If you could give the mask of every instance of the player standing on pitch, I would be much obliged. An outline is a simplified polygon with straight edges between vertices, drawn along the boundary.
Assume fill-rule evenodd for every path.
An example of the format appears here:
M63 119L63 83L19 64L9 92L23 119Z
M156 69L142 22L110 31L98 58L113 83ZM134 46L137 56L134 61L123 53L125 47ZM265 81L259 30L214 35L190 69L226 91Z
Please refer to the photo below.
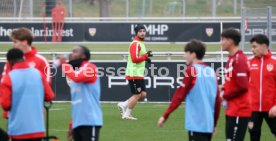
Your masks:
M8 134L12 141L24 141L28 140L37 141L41 141L44 136L45 138L45 133L44 116L43 111L44 101L50 101L54 99L54 94L49 84L43 74L36 69L29 66L28 62L24 61L23 54L22 50L16 49L10 49L7 54L7 59L10 65L11 71L2 78L1 85L1 104L4 110L9 111L8 128Z
M126 72L126 80L128 80L129 86L131 91L133 95L127 100L123 102L118 103L118 107L123 119L133 120L137 120L137 118L133 117L131 113L131 112L134 108L139 100L145 98L147 94L146 91L144 79L145 68L146 60L149 64L152 61L148 58L153 56L151 51L147 51L144 42L146 31L145 26L141 24L138 24L135 28L135 33L136 35L134 39L129 48L129 52L127 65Z
M48 83L52 82L51 81L51 74L49 64L46 58L43 56L37 53L37 52L36 48L32 46L33 38L34 38L31 31L29 29L25 28L19 28L12 31L10 37L12 41L13 45L13 48L16 48L21 50L22 52L23 50L25 60L30 67L33 67L39 70L45 77ZM7 62L4 69L3 76L11 70L9 63L10 62Z
M224 92L221 94L223 99L227 102L227 105L224 105L226 109L226 139L230 141L243 141L246 133L249 118L251 115L250 99L248 91L249 83L249 65L247 57L239 48L239 43L241 39L241 35L237 30L233 29L227 29L222 32L221 37L221 44L223 51L229 51L229 56L228 60L226 64L225 73L225 82L222 88Z
M212 134L215 130L216 124L218 120L219 116L220 108L220 97L219 93L218 84L215 71L210 67L205 64L202 60L205 54L206 47L201 41L195 40L191 40L185 47L185 56L186 62L188 66L184 73L184 77L182 83L179 87L175 92L171 103L169 107L162 117L158 120L158 127L162 127L164 123L168 118L171 113L186 99L186 120L185 124L188 131L189 137L189 141L211 141Z
M14 48L20 49L24 53L24 57L25 61L29 66L37 69L43 74L46 79L48 83L51 83L51 75L49 63L45 57L37 53L37 52L36 48L32 46L33 38L34 38L31 31L29 29L25 28L19 28L12 31L10 37L12 41L13 47ZM11 71L11 68L8 61L7 61L3 72L2 75L3 78L7 73ZM4 112L4 117L7 118L7 113Z
M276 138L276 117L272 118L272 113L276 108L276 58L272 56L272 54L269 48L269 39L264 35L260 34L254 36L250 41L254 57L249 58L250 64L250 75L251 75L249 83L249 90L252 101L252 113L250 121L248 125L250 134L251 141L260 141L261 133L261 128L263 119L265 119L271 131Z
M98 76L98 72L97 68L93 63L89 63L90 57L90 53L89 49L83 46L78 46L72 49L71 59L68 63L64 62L67 60L64 56L60 56L58 61L62 63L62 69L68 79L70 79L70 83L69 83L71 91L72 107L72 124L73 132L68 132L73 134L74 141L99 141L100 130L103 124L103 117L100 102L100 79ZM58 63L54 65L59 66ZM69 134L68 137L73 136Z

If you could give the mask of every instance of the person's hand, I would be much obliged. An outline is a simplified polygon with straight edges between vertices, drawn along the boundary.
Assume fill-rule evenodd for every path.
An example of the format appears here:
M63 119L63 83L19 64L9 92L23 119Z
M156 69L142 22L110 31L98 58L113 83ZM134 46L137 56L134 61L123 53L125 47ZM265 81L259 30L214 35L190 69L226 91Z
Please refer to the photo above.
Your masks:
M153 56L152 51L148 51L147 53L148 57L152 57Z
M67 136L67 140L69 141L73 141L73 133L72 128L69 128Z
M58 54L57 59L61 61L59 62L66 62L67 58L65 55L59 55Z
M213 136L217 135L216 134L216 127L214 127L213 132Z
M151 59L149 58L145 60L149 65L151 63Z
M159 118L161 119L158 120L157 126L160 128L162 128L164 123L165 123L165 118L163 116Z
M269 117L273 118L276 117L276 105L272 107L269 111Z
M54 61L53 62L53 66L57 68L64 62L66 62L67 57L63 55L58 55Z

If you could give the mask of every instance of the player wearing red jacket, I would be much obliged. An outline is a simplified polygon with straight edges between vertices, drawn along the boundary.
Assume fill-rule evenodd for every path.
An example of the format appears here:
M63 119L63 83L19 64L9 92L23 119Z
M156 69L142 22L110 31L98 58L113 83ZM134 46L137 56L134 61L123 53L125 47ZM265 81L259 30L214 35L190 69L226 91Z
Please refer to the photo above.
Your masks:
M10 63L11 71L2 78L1 85L1 104L4 110L9 111L8 132L10 138L14 141L27 140L40 141L45 136L44 131L45 133L43 110L44 101L50 101L54 99L54 94L49 84L46 80L44 76L38 70L31 67L24 61L23 56L23 52L18 49L10 49L7 54L7 59ZM27 125L25 120L30 120L31 118L32 122L27 122ZM30 111L27 115L26 113L26 108Z
M226 114L226 136L227 140L232 141L243 141L245 136L248 122L249 118L251 115L250 98L248 93L249 79L249 69L247 57L239 48L238 46L241 39L241 35L237 30L233 29L227 29L222 32L221 37L221 45L223 50L229 52L229 56L228 60L226 64L225 73L225 82L223 86L224 93L222 95L223 99L227 101Z
M184 73L184 77L182 81L182 85L175 91L172 101L169 107L162 117L158 120L158 126L162 127L164 123L168 118L171 113L186 99L186 120L185 124L189 134L189 141L210 141L212 137L212 134L215 130L216 125L219 117L220 107L220 97L219 92L216 75L213 69L209 67L204 63L202 62L205 52L205 46L201 42L196 40L193 40L185 46L185 57L187 61L188 66Z
M276 57L273 57L271 52L269 49L269 39L264 35L260 34L254 36L250 41L252 49L254 56L249 59L250 63L250 73L252 77L250 77L249 86L249 90L252 101L252 112L251 119L248 126L249 126L250 137L251 141L260 141L261 133L261 128L263 119L265 119L272 133L276 136L276 117L269 116L269 112L271 112L276 109Z
M11 34L11 39L13 44L13 48L21 49L20 50L24 52L24 56L25 62L29 65L27 66L33 67L37 69L43 74L46 79L47 83L51 83L50 68L49 64L46 58L41 55L37 53L37 51L35 47L32 47L33 36L30 30L26 28L20 28L13 30L13 32ZM3 77L8 73L12 70L11 69L9 62L6 62L6 63L2 76ZM4 117L7 118L7 113L4 112Z
M98 76L98 72L97 67L93 64L89 62L90 56L90 52L88 48L84 46L76 46L72 51L71 57L68 63L65 62L66 58L64 56L60 56L55 62L55 66L59 66L61 61L62 65L62 69L66 76L69 80L69 84L71 92L72 106L72 120L69 127L68 138L69 140L74 139L74 141L86 141L90 140L97 141L99 140L100 130L103 124L103 119L101 107L100 102L100 79Z

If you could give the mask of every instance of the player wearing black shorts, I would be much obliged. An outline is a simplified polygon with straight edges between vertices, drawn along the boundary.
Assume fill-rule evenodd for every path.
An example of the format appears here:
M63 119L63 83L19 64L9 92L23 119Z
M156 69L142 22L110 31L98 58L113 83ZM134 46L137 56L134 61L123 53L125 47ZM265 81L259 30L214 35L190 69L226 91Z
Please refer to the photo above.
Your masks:
M122 116L122 119L135 120L138 118L134 118L131 114L132 109L134 108L139 100L145 98L146 96L146 90L145 86L144 77L145 66L146 62L150 63L150 59L148 58L152 56L152 55L151 51L147 51L144 43L144 39L146 34L146 30L144 26L145 25L138 25L135 27L135 31L136 35L134 39L129 48L129 52L126 73L126 80L128 80L131 92L134 95L127 100L123 102L118 103L118 108Z

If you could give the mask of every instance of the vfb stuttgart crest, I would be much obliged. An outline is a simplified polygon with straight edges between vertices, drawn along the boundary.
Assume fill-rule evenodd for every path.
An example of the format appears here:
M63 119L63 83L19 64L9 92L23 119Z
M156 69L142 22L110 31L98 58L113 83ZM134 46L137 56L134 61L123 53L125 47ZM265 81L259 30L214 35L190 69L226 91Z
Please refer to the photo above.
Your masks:
M212 28L206 28L205 31L209 38L210 37L213 35L214 29Z
M273 70L273 65L271 64L267 64L267 66L266 67L269 72Z
M89 28L89 33L92 37L96 35L96 28Z

